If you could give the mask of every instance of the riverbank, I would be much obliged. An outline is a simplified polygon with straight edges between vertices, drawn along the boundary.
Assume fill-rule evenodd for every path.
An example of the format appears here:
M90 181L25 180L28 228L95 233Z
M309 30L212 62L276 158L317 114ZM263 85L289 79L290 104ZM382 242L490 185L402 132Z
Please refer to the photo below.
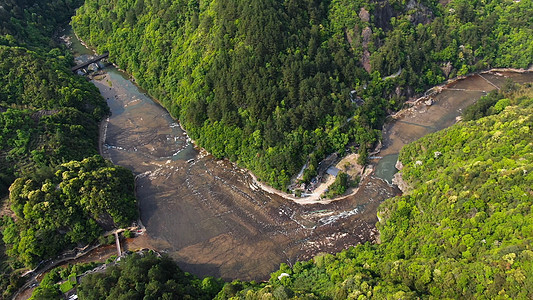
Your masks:
M444 90L448 88L459 81L467 79L473 76L487 74L508 72L517 73L524 73L533 72L533 64L527 69L503 68L492 68L492 69L475 72L449 79L444 82L429 89L424 92L423 96L415 97L408 99L405 103L409 105L419 105L424 102L429 100L434 102L433 96L440 94ZM394 119L401 117L403 113L408 112L410 107L401 109L401 110L388 116ZM487 80L494 88L499 89L496 85Z
M328 204L332 202L344 199L357 193L358 189L350 189L343 195L330 199L323 197L324 193L334 181L334 177L330 175L322 180L310 193L302 193L304 197L297 197L295 193L287 193L281 190L276 189L259 180L251 171L245 170L251 177L254 183L249 188L258 188L267 193L274 194L286 200L291 201L300 205L317 204ZM455 77L427 90L422 96L410 99L406 103L413 106L401 110L389 116L392 119L400 119L404 115L417 109L416 106L422 106L433 105L436 100L436 96L456 83L477 75L498 72L512 72L521 73L528 72L528 70L507 68L495 68L473 73L463 76ZM367 171L360 173L362 183L367 176L374 174L374 171L381 166L378 159L374 159L366 166L358 166ZM100 135L104 137L99 140L105 139L105 136L108 120L102 120ZM188 139L200 153L207 153L206 150L197 145L195 141ZM379 144L372 152L372 157L381 152L381 140ZM493 89L498 87L487 80L492 86L479 91L484 92L486 90ZM384 124L382 132L385 132L388 124ZM135 80L131 74L128 75L135 84ZM161 104L157 99L151 99L156 103ZM174 121L181 127L180 121ZM88 47L84 42L80 40L85 47ZM101 147L101 152L106 150ZM115 67L121 71L116 64ZM402 72L400 69L398 75ZM106 143L101 141L100 144ZM420 113L419 109L416 113ZM529 70L533 69L532 66Z
M351 188L344 194L330 199L323 197L324 193L335 180L333 176L329 175L314 189L312 193L307 193L302 197L298 197L294 194L290 194L272 187L259 180L250 170L243 169L246 173L250 175L254 183L249 188L258 188L267 193L274 194L282 198L300 205L321 204L326 204L345 199L356 194L360 188ZM448 89L458 82L482 74L487 74L501 72L525 73L533 70L533 67L527 70L507 68L495 68L466 75L447 80L447 81L426 91L423 96L408 100L407 103L412 106L403 109L389 116L391 118L395 120L400 119L407 113L412 112L418 108L433 105L437 100L436 96ZM366 166L355 166L361 168L360 181L363 182L366 177L372 174L378 165L380 159L373 161ZM105 138L109 119L107 118L100 123L100 152L104 153ZM188 140L192 143L195 149L200 152L202 156L210 155L207 151L187 136ZM375 156L381 152L381 140L379 144L371 154ZM104 83L109 80L107 73L104 78L96 79ZM166 110L156 98L152 100ZM178 120L175 121L185 133L186 132L181 126ZM493 90L499 88L487 80L493 86ZM339 164L343 164L344 158L342 158ZM383 124L384 131L388 124ZM432 103L427 103L429 98ZM111 159L111 157L106 158Z
M392 116L382 129L385 147L375 152L386 158L390 157L389 168L401 169L401 163L397 160L398 154L403 146L425 135L453 125L461 120L462 111L492 90L499 90L510 80L516 83L525 83L533 81L533 67L526 69L495 68L451 79L444 83L425 92L425 96L420 97L410 102L410 107L401 110ZM397 173L389 180L404 192L408 191L409 187L401 179L401 174ZM436 119L438 115L442 116Z
M27 281L11 298L15 300L24 300L30 298L34 290L47 272L54 268L67 265L72 265L81 263L100 262L104 262L113 257L117 257L117 251L114 243L109 245L94 245L88 248L87 250L72 257L64 259L57 258L47 265L39 267L39 270L34 270L27 279ZM123 248L123 252L134 252L146 249L155 250L151 245L150 238L145 235L140 235L134 238L129 238L122 240L121 245Z
M363 185L359 191L360 197L348 197L347 201L318 204L301 205L265 191L257 185L247 171L226 160L217 160L202 149L194 149L190 140L175 120L170 117L162 107L150 99L114 68L108 68L108 75L94 82L108 101L112 113L106 126L102 126L102 133L107 128L103 151L114 163L132 170L136 177L136 191L142 220L156 250L164 250L186 271L202 276L214 276L226 279L264 280L282 263L292 263L310 258L320 252L336 252L359 243L373 240L376 208L381 200L395 195L396 191L380 182L369 186Z
M244 169L253 179L255 187L261 188L263 191L283 197L285 199L301 205L320 204L326 204L345 199L356 194L359 190L360 186L364 179L372 173L372 167L362 166L354 162L357 160L357 154L351 154L344 157L334 165L338 169L343 169L345 172L347 168L352 168L351 172L347 172L352 179L355 179L358 175L360 183L357 187L350 187L345 194L332 198L323 197L323 194L327 191L329 187L335 180L335 176L327 174L321 183L316 186L312 193L308 193L301 197L278 190L258 180L256 176L251 171ZM350 167L345 167L347 163Z
M254 183L250 188L259 188L265 192L276 195L300 205L321 204L328 204L332 202L345 199L356 194L359 190L359 186L354 188L349 188L345 194L332 198L326 198L322 196L328 189L331 184L335 181L335 177L331 175L326 175L327 177L319 184L315 188L312 193L308 193L303 197L298 197L293 194L292 195L276 189L262 182L249 170L241 168L232 162L235 166L244 170L253 179ZM100 122L99 149L102 155L114 163L105 146L109 117ZM361 166L357 164L353 163L353 167L360 170L358 175L361 183L366 177L371 174L372 167ZM195 149L200 153L201 157L209 155L209 152L187 136L188 140L192 143ZM107 72L100 76L92 79L105 84L111 81ZM76 35L74 34L77 40L87 49L96 55L95 49L91 48ZM122 70L112 62L112 64L117 70L126 74L131 78L133 83L140 89L140 87L136 84L133 76ZM116 96L112 93L107 93L101 88L102 94L106 100ZM343 157L336 165L344 165L346 162L346 157ZM166 110L166 108L156 99L151 97L152 100ZM177 119L175 121L185 133L186 132Z
M406 102L411 106L388 116L395 120L401 119L406 114L415 111L418 113L425 113L417 110L421 107L432 106L437 100L436 96L446 90L454 87L452 86L460 81L465 80L474 76L480 76L495 89L499 89L499 87L481 75L486 74L497 74L502 72L525 73L533 71L533 66L528 69L495 68L452 78L439 85L427 90L424 95L416 98L410 99ZM311 194L307 194L303 197L299 197L276 189L258 180L256 176L251 171L247 171L254 180L256 186L269 193L275 194L286 199L302 205L313 204L326 204L345 199L356 194L360 188L350 189L343 195L330 199L321 197L322 195L334 181L335 178L328 174L327 179L320 183ZM365 172L361 172L361 183L367 176L372 175L380 159L372 161L369 165L364 166ZM383 147L381 140L372 152L373 156L378 155ZM395 184L401 182L397 177L391 184ZM344 157L336 167L343 164ZM467 89L461 89L465 92L472 91ZM388 124L383 124L384 131ZM484 93L490 91L488 90L480 90ZM403 190L408 187L402 186ZM499 76L505 76L500 74Z

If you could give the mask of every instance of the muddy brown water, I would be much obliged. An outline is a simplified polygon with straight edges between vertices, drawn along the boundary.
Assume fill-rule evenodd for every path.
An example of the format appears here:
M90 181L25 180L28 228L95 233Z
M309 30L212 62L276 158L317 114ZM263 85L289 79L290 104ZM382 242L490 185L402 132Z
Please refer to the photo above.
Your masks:
M324 205L299 205L273 194L266 193L255 185L250 175L226 160L218 160L195 149L186 134L161 106L154 102L128 79L127 75L109 66L104 77L93 81L106 99L111 109L111 116L103 123L102 136L103 141L102 154L114 163L132 170L136 176L136 190L142 221L146 228L152 247L168 253L184 270L200 276L214 276L226 279L264 280L283 263L292 264L296 261L307 259L321 252L336 252L362 242L375 240L377 232L375 228L377 208L382 201L400 193L383 179L388 179L387 172L382 172L388 165L377 165L376 174L365 178L358 193L347 199ZM462 109L489 90L488 86L476 79L457 83L456 89L460 86L477 91L441 93L437 104L412 113L386 127L384 137L383 160L392 155L393 166L401 146L428 133L451 125ZM87 55L87 51L73 38L75 52ZM437 115L443 115L443 120L437 122Z

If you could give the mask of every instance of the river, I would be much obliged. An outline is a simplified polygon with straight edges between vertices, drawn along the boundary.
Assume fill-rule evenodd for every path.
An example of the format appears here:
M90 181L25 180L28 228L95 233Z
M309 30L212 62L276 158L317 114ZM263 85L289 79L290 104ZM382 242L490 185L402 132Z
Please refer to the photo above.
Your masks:
M102 123L102 155L114 163L130 169L136 176L136 191L142 221L146 228L152 247L170 254L184 270L200 276L214 276L226 279L264 280L283 263L291 265L298 260L308 259L321 252L336 252L365 241L374 241L377 234L375 227L377 208L382 201L400 193L397 188L388 184L394 170L390 169L394 164L401 145L453 123L460 110L491 89L485 85L474 87L481 92L442 92L434 105L417 109L389 125L384 132L384 147L380 155L385 158L375 162L376 173L365 178L356 194L345 199L327 204L300 205L264 191L258 187L248 173L225 160L217 160L206 153L195 149L186 134L164 109L130 81L129 76L113 67L107 67L104 74L91 81L98 87L111 109L111 116ZM73 37L73 50L81 60L92 54ZM478 81L468 79L455 87L476 85ZM437 121L439 115L442 114L442 121ZM447 109L443 115L441 109Z
M518 83L533 82L533 72L490 71L469 76L440 86L441 92L432 96L434 103L429 106L422 102L408 109L402 111L397 118L386 123L383 130L383 147L379 154L382 158L378 161L374 161L376 176L390 182L396 170L394 166L398 158L399 152L403 146L428 134L448 127L454 124L465 109L490 91L501 88L508 79Z

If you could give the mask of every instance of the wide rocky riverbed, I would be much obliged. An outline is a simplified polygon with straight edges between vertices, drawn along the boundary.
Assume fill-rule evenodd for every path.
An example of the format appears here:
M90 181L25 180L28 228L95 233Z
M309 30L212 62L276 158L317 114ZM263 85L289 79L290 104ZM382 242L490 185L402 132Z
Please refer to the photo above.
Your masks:
M221 276L226 279L264 279L283 262L290 264L298 260L306 259L322 251L333 252L364 241L372 240L376 232L374 228L376 208L381 201L396 194L397 190L380 180L368 180L359 194L347 200L325 205L299 205L273 194L266 193L258 187L248 173L227 161L219 160L194 149L186 135L165 110L142 93L116 69L110 68L104 78L93 81L107 100L113 115L104 123L105 141L101 153L116 164L129 168L136 174L136 190L141 213L141 219L154 243L155 248L166 251L186 270L199 275Z
M107 67L104 75L92 81L106 98L112 114L102 125L102 154L116 164L129 168L136 176L136 189L142 221L146 228L153 248L166 252L175 259L183 269L200 276L212 275L226 279L263 280L282 263L291 264L298 260L307 259L321 252L335 252L365 241L373 241L377 233L375 228L377 208L382 201L400 192L384 180L392 176L392 169L401 146L428 133L451 125L462 109L490 90L496 87L475 77L458 82L435 97L438 102L430 107L421 106L386 127L382 162L377 162L376 175L365 177L357 194L346 199L328 204L300 205L264 191L255 184L249 174L227 161L219 160L195 149L185 133L166 111L132 83L125 74L112 67ZM73 39L74 50L83 60L89 52ZM504 76L491 75L495 85L503 84ZM518 81L531 81L532 75L519 75Z
M117 164L132 170L136 176L136 191L142 219L154 249L166 252L175 259L183 269L201 276L208 275L221 277L225 279L263 280L282 263L291 264L298 260L307 259L320 252L334 252L362 242L375 239L376 208L382 200L397 194L398 190L381 180L370 179L355 197L326 205L300 205L261 190L246 171L238 168L228 161L218 160L195 149L185 133L163 108L148 97L131 82L126 75L112 67L108 67L103 75L92 81L101 91L111 109L111 115L102 125L102 155Z

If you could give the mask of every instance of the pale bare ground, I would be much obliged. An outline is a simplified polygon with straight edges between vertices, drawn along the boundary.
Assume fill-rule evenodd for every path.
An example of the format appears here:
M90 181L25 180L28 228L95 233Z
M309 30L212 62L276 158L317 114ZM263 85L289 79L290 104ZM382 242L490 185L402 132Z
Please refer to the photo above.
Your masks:
M475 72L460 76L452 78L438 85L432 87L425 92L424 95L415 99L410 99L411 102L417 105L428 99L428 97L434 96L439 94L445 90L449 89L455 84L462 80L475 76L479 76L493 87L487 90L498 89L500 88L495 85L484 77L482 75L493 74L497 74L501 76L500 72L524 73L533 71L533 64L531 64L528 69L506 68L494 68L487 70ZM406 112L411 112L414 108L405 108L407 109L402 109L395 113L390 116L394 119L398 119L402 117ZM449 0L440 0L445 1L449 2Z
M360 187L351 188L343 195L330 199L321 197L323 194L335 180L335 177L327 174L325 182L320 183L312 193L305 197L297 197L279 190L278 190L259 181L253 173L248 172L253 179L255 185L266 192L277 195L301 205L316 204L328 204L332 202L344 199L357 193ZM370 167L365 170L365 168L357 163L358 154L350 154L339 161L335 166L337 168L348 174L350 180L354 180L358 175L361 176L361 181L373 171Z
M105 140L106 138L107 127L109 122L109 116L106 116L100 121L99 126L99 133L98 146L99 152L103 157L107 157L104 154L104 146L106 142ZM104 82L109 81L109 77L108 72L104 74L93 78L93 80L101 82ZM103 90L99 91L106 102L109 97L113 97L108 93L104 93L106 92Z

